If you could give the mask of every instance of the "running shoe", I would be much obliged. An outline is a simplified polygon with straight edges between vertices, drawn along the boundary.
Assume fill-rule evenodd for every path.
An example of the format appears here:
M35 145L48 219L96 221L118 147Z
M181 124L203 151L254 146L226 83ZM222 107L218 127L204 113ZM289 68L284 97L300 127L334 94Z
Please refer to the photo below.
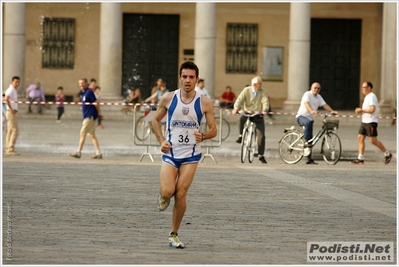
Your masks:
M358 159L350 161L351 164L359 165L363 165L364 164L364 160L361 160Z
M92 156L91 155L91 159L102 159L102 154L96 154Z
M178 235L176 232L171 232L168 239L169 243L169 246L173 248L179 248L183 249L185 247L184 243L179 240Z
M69 153L71 154L67 154L72 157L79 158L81 157L81 154L79 153Z
M5 153L7 154L5 155L12 156L19 156L20 154L15 151L10 151Z
M391 161L393 156L390 152L389 156L386 156L385 159L385 165L389 164Z
M239 137L236 141L236 143L241 143L242 141L242 137L240 135Z
M163 211L166 210L169 205L170 201L170 199L166 200L164 199L159 195L157 200L159 211Z

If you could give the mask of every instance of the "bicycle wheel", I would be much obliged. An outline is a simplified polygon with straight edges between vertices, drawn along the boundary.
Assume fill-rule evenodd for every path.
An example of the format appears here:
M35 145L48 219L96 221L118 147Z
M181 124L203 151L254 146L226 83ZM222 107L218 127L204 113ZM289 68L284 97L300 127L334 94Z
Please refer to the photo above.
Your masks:
M143 116L141 116L137 121L135 129L135 133L138 140L142 141L146 140L149 136L151 132L151 127L150 122L145 121L145 117Z
M248 140L247 142L248 135L248 131L246 130L245 129L242 136L241 149L241 162L244 163L247 156L248 148Z
M328 164L332 165L336 164L339 160L341 155L342 150L341 143L340 139L336 133L330 132L325 134L322 143L322 150L321 152L323 156L324 161Z
M219 141L219 136L221 137L221 141L225 141L229 136L230 132L230 125L228 121L224 118L222 118L222 122L221 129L220 128L220 122L219 118L215 118L215 121L217 128L218 133L217 134L215 138L212 138L213 141Z
M229 137L230 131L230 125L228 121L224 118L222 118L222 123L221 136L221 140L224 141Z
M256 151L257 142L256 141L257 139L256 130L254 130L250 132L250 138L248 144L249 142L248 149L248 159L250 163L252 163L254 159Z
M302 159L303 155L304 145L304 140L298 132L289 132L284 135L280 141L279 146L279 153L281 158L285 163L290 164L294 164L298 162Z

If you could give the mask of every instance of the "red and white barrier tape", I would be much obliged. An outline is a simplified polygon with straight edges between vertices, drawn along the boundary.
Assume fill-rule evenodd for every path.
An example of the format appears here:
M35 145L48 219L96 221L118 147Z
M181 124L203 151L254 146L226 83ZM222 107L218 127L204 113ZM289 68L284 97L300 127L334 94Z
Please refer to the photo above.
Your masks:
M327 117L345 118L359 118L362 116L358 115L331 115ZM296 113L280 112L268 112L268 114L274 115L272 114L281 115L296 115ZM381 116L377 117L380 119L396 119L396 116ZM318 116L325 116L322 114L318 114L320 115L315 115Z
M47 104L51 105L55 104L74 105L96 105L96 103L95 102L91 103L85 102L86 103L80 102L65 102L47 101L49 102L43 101L19 101L15 102L11 101L11 103L26 104ZM142 104L138 103L138 104L134 103L104 102L100 102L100 105L105 106L157 106L157 104ZM359 118L362 116L358 115L331 115L328 117L345 118ZM287 115L291 116L296 115L296 113L288 112L268 112L268 114L273 115ZM382 119L396 119L396 116L380 116L377 118ZM321 114L317 116L325 116Z

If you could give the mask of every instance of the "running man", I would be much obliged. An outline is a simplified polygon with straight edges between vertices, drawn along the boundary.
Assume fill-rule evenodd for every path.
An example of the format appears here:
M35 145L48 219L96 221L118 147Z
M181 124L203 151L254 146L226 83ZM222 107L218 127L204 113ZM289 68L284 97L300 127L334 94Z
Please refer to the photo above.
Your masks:
M202 96L194 90L199 78L199 69L192 61L188 61L181 64L179 77L182 87L172 92L165 93L160 101L152 122L153 129L157 139L161 146L162 158L162 163L160 173L160 194L157 199L159 211L164 211L169 205L171 197L174 197L174 202L171 231L168 239L170 248L184 248L184 243L179 240L178 235L178 231L183 217L186 210L186 196L189 188L194 178L198 163L202 156L201 149L201 142L215 137L217 133L213 112L213 104L210 98ZM203 132L199 132L201 121L204 114L209 131ZM167 123L164 137L161 132L161 121L166 112L167 118Z
M377 134L378 120L378 99L376 95L372 92L373 86L372 82L362 82L362 92L365 96L362 107L358 107L354 110L356 114L361 114L361 125L358 132L358 158L349 162L352 164L361 165L365 164L364 163L365 139L368 135L370 143L374 145L380 149L384 153L385 161L385 166L391 162L393 156L385 147L382 142L377 139L378 133Z

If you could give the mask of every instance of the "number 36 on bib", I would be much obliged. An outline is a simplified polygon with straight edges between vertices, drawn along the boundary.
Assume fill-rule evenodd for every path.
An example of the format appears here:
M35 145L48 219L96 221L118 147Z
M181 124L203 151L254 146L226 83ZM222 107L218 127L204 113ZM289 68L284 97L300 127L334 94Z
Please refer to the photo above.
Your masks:
M195 129L192 129L188 130L183 130L178 134L173 135L172 138L172 144L175 145L192 145L196 144L196 141L194 133Z

